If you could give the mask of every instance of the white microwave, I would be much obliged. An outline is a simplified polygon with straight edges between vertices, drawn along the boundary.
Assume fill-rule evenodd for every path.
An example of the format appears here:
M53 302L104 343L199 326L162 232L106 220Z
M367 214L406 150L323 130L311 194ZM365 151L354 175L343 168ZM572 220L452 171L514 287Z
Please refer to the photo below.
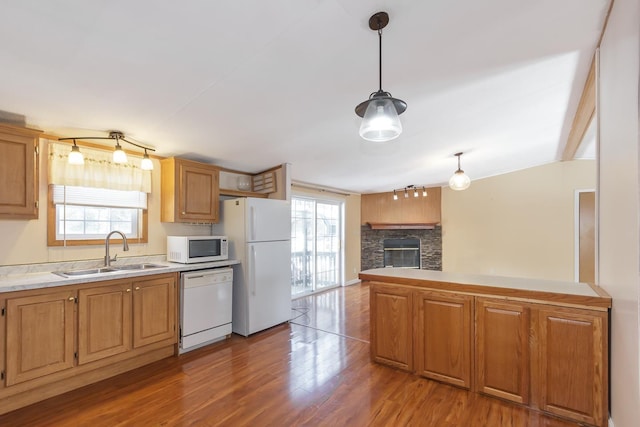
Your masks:
M173 262L186 263L184 264L228 260L228 240L227 236L167 236L167 261Z

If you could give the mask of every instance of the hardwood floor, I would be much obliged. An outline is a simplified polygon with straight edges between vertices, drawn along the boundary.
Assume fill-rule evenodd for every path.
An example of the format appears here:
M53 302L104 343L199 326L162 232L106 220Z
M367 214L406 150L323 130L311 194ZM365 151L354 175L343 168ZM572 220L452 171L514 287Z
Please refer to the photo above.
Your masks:
M511 403L485 397L369 362L368 286L355 285L294 301L293 321L247 338L235 336L224 342L168 359L1 416L0 426L352 426L502 426L569 427L578 425L542 415Z

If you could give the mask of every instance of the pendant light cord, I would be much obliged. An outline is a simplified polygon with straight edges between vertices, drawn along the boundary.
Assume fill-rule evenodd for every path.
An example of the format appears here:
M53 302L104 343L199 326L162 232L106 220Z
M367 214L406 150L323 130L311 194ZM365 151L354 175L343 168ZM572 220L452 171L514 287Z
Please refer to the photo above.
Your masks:
M382 92L382 30L380 27L380 20L378 20L378 25L379 45L379 92Z

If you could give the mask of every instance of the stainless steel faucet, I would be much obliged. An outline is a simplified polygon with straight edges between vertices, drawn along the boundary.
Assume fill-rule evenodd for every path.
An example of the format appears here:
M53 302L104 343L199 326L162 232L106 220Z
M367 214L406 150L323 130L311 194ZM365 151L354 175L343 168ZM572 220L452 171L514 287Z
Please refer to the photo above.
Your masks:
M120 231L114 230L107 235L105 241L105 259L104 257L105 266L109 267L111 262L117 260L117 254L112 258L110 258L109 249L109 241L110 237L114 234L120 234L123 240L123 250L128 251L129 249L126 237L124 233Z

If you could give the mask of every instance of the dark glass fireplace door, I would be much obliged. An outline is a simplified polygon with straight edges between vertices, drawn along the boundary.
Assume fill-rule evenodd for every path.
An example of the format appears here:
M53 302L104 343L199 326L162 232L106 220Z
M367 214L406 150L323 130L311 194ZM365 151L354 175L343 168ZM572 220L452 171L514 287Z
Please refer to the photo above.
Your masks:
M383 243L384 245L384 267L414 268L419 269L421 268L420 246L420 239L385 239Z

